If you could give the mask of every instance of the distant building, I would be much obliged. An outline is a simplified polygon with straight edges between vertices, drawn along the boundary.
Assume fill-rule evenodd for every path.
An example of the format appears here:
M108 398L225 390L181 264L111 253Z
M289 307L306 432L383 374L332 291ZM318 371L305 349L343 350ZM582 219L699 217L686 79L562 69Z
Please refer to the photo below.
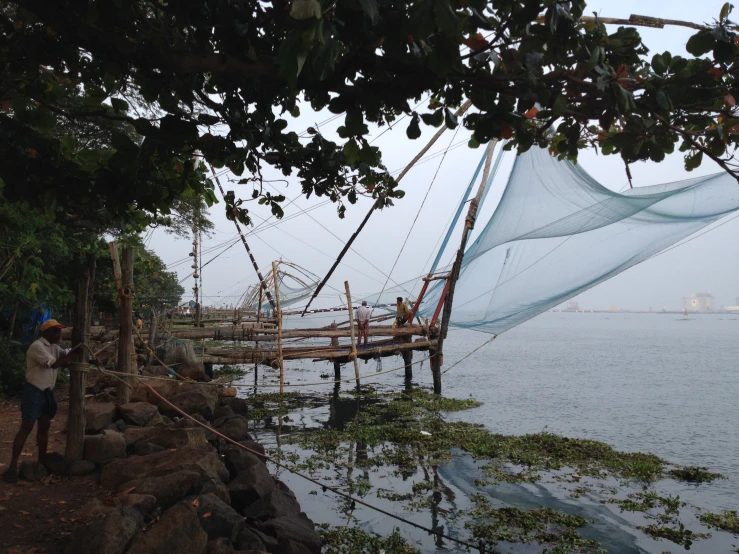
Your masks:
M714 296L707 292L703 292L690 295L683 298L683 308L689 312L715 312L715 301Z

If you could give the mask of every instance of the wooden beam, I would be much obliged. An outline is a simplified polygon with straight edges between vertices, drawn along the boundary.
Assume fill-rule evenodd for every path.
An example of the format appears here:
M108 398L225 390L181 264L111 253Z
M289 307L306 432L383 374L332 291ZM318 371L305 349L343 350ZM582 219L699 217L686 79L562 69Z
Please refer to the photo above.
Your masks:
M279 291L279 282L277 264L274 260L272 264L273 272L273 277L275 290L276 306L277 328L277 339L278 359L280 374L280 394L284 394L284 365L282 343L282 316Z
M360 390L360 377L356 351L356 346L355 331L353 309L350 288L348 281L345 281L345 288L347 299L349 322L349 326L351 341L351 353L350 357L353 361L355 371L357 390Z

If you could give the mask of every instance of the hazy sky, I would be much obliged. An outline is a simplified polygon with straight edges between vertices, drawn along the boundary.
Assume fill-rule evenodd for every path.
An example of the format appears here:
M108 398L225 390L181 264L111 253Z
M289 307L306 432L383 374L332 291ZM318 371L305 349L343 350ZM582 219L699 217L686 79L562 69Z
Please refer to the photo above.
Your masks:
M376 213L353 246L365 259L350 251L322 293L321 306L338 305L345 279L350 282L354 296L381 290L432 182L434 182L401 256L390 277L398 283L418 276L428 269L437 244L483 151L466 147L470 133L461 127L446 132L430 152L435 153L458 144L443 157L439 156L416 166L400 183L407 196L393 208ZM731 222L674 250L627 271L576 298L583 307L660 308L680 308L684 294L707 290L715 294L717 305L731 305L739 295L739 270L735 242L739 227L739 220ZM263 273L271 269L271 261L281 258L297 263L322 277L371 206L370 199L361 199L355 206L348 206L346 219L340 221L334 205L323 206L247 237ZM257 280L243 246L240 241L203 269L204 304L234 304L248 286ZM587 9L609 17L628 18L631 13L700 22L709 22L717 17L724 0L708 0L698 3L686 0L612 1L590 1ZM412 142L405 137L406 119L373 143L381 148L385 165L392 171L402 169L437 130L425 129L421 138ZM682 155L676 155L659 164L649 163L635 164L631 168L635 186L643 186L721 171L710 159L690 175L684 171ZM191 252L190 240L178 240L157 228L148 244L180 276L186 289L184 300L191 299L190 259L176 266ZM619 156L598 157L592 152L583 152L579 162L604 185L618 191L629 185ZM664 30L639 29L652 54L666 50L684 54L684 44L694 31L670 27ZM300 184L294 177L274 184L289 200L298 198L285 209L285 218L321 203L322 199L300 197ZM233 224L225 218L222 202L209 210L217 232L203 243L204 250L237 238ZM301 104L302 116L290 121L290 128L298 132L322 123L334 114L312 112L308 103ZM513 155L508 153L497 178L482 220L489 216L510 172ZM230 183L228 173L220 178L226 190L235 190L237 197L249 198L251 188ZM343 123L343 117L319 127L323 133L337 141L334 130ZM268 210L250 202L256 223L270 216ZM458 241L456 234L443 262L451 257ZM203 255L204 263L222 251L218 249ZM266 172L266 179L283 179L280 174ZM372 129L375 138L385 129Z

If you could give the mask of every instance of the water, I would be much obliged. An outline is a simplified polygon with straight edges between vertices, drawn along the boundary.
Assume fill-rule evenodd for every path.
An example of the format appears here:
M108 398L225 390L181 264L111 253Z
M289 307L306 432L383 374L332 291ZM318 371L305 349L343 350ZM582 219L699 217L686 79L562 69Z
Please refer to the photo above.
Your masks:
M698 486L670 481L660 483L659 494L678 495L689 504L687 516L680 518L691 530L704 532L692 515L695 506L709 510L738 509L739 453L736 424L739 420L737 362L739 358L739 321L734 316L655 314L546 313L507 333L464 360L443 377L444 395L459 398L472 396L484 404L478 409L450 414L446 418L482 423L495 433L514 434L548 432L606 442L623 451L651 452L674 463L703 466L725 475L728 479ZM484 489L493 499L525 509L544 505L592 518L597 522L586 531L612 552L676 552L684 549L670 542L652 540L634 528L644 522L638 515L620 512L617 507L584 498L574 501L565 487L551 483L531 485L501 485ZM481 490L473 484L479 473L473 461L464 456L437 470L449 492L444 494L444 508L469 506L468 496ZM317 522L346 523L345 507L336 498L308 493L317 487L283 473L309 515ZM469 331L453 330L445 343L445 370L490 337ZM288 382L296 383L320 382L319 373L333 372L331 364L287 363ZM690 552L730 552L739 541L724 533L713 531L713 538L695 542ZM354 514L366 529L388 534L398 523L360 507ZM293 415L296 427L322 425L328 417L325 409L305 409ZM438 550L432 539L401 524L402 533L425 553ZM398 391L403 385L403 371L377 377L380 384ZM419 386L430 386L431 378L427 361L422 367L414 366L414 381ZM440 515L402 511L398 514L428 526ZM402 487L404 483L377 472L365 477L386 487ZM375 363L359 364L362 374L374 373ZM306 387L310 391L330 393L332 385ZM402 365L402 360L385 359L385 370ZM369 496L368 500L393 510L392 504ZM456 551L452 544L443 544L438 551ZM354 373L350 364L342 372L347 378ZM511 552L535 552L520 545Z

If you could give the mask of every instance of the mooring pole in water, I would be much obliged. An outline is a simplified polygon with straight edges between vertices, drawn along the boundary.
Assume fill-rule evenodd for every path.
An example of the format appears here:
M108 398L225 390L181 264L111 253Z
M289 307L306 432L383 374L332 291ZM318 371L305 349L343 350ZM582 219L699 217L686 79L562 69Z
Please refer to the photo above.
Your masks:
M490 141L482 179L475 197L471 200L466 218L459 249L447 281L447 289L444 295L444 303L441 324L436 348L430 359L434 382L434 393L441 394L441 373L440 369L443 362L443 342L447 335L456 283L459 277L464 254L468 238L475 224L479 204L485 190L490 170L494 149L498 141L494 139Z
M280 394L284 394L284 366L282 346L282 315L280 301L278 275L277 262L273 261L272 265L273 269L273 277L275 290L277 322L278 330L277 336L278 350L278 357L280 373Z
M335 380L340 380L341 376L341 366L340 362L336 361L334 363ZM338 337L331 337L331 345L333 349L339 346L339 341ZM331 323L330 328L333 330L337 329L337 325L335 321Z
M257 385L258 373L258 363L257 357L259 349L259 343L258 339L259 333L255 334L256 339L255 344L255 353L254 382L255 386ZM257 306L256 321L255 329L260 328L260 320L261 310L263 299L263 292L260 286L259 293L259 301Z
M345 281L345 288L347 300L349 319L351 343L352 352L350 356L353 360L355 372L357 389L358 391L360 388L360 377L357 356L353 309L349 284L348 281Z

